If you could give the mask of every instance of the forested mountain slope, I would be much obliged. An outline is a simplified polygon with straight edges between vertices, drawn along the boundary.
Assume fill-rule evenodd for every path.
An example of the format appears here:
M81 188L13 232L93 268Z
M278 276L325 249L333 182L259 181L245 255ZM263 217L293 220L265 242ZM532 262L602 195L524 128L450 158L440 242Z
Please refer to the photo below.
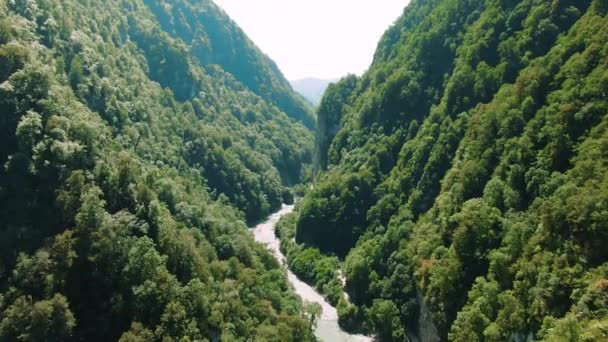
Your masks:
M287 186L301 182L312 159L313 133L297 120L307 122L308 113L274 65L244 35L211 1L183 1L161 2L137 0L101 1L59 0L0 0L0 217L0 341L119 340L127 341L178 340L313 340L310 319L290 289L285 275L273 257L248 236L246 222L255 222L293 197Z
M404 335L425 340L496 341L535 339L553 341L607 340L608 316L608 160L608 0L414 0L380 41L372 67L362 78L347 78L328 88L319 110L316 159L319 172L314 189L304 198L296 222L296 241L345 258L346 286L353 304L341 303L339 309L343 325L363 326L383 340L403 341Z
M210 0L201 1L181 0L144 0L145 4L149 6L164 30L172 36L179 38L189 46L191 55L204 65L217 64L232 75L250 90L276 106L290 116L302 122L309 128L314 128L315 120L311 107L301 95L293 91L290 84L281 73L275 63L258 49L237 25L219 8Z

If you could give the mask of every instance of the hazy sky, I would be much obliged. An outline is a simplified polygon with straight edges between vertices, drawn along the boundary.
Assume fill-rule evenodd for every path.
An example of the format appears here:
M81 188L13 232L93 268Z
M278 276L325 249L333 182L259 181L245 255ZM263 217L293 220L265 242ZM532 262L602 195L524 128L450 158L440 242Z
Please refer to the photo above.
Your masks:
M399 17L409 0L213 0L227 12L256 44L260 48L276 62L288 79L293 80L306 77L315 77L329 79L337 78L349 73L360 74L370 66L377 43L384 31Z

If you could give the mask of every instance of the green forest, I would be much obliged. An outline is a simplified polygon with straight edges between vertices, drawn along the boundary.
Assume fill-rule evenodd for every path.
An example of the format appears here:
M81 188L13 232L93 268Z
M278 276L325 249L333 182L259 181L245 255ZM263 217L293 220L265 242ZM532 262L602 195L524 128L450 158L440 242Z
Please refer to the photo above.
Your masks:
M312 341L312 315L290 287L284 271L273 257L247 233L247 226L294 199L290 187L308 180L312 173L315 117L311 108L291 88L278 69L213 2L184 0L160 1L0 0L0 219L0 341Z
M0 341L278 341L317 341L318 307L299 298L284 266L322 294L337 310L341 329L382 341L440 342L546 341L551 342L608 341L608 0L412 0L380 39L370 68L362 75L347 75L329 86L316 110L294 90L279 69L213 0L0 0ZM287 204L295 204L295 211L282 217L274 230L287 261L283 265L247 230Z
M382 341L608 341L608 136L608 0L413 0L379 43L372 66L362 77L349 76L328 87L318 110L313 189L303 198L296 215L284 221L281 231L292 234L296 241L289 247L291 263L331 300L337 300L331 287L337 275L328 273L327 263L342 263L350 303L338 298L341 325L348 329L366 331Z

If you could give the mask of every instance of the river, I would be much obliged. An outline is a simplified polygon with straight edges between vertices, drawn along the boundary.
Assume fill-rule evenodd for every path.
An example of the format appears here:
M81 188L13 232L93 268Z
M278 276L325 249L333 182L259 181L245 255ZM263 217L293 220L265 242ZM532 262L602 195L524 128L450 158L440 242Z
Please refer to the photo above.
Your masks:
M345 332L338 326L338 317L336 308L330 304L312 287L297 278L294 273L287 269L288 279L294 288L296 293L305 301L317 303L321 306L322 310L315 332L316 337L320 340L326 342L364 342L373 341L369 337L361 335L352 335ZM274 230L276 224L282 216L289 214L294 210L294 205L283 205L281 210L273 214L264 222L256 226L252 230L255 240L265 245L282 265L287 268L286 263L285 257L280 250L280 241L276 236Z

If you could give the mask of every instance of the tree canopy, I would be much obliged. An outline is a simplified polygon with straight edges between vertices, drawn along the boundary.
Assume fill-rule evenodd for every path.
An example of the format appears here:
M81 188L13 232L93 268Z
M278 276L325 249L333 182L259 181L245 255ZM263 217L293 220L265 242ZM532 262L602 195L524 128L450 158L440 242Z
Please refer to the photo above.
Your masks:
M364 327L384 340L402 341L404 334L424 340L497 341L533 339L553 341L587 341L607 339L606 286L608 228L606 192L608 86L607 1L475 0L414 0L380 41L372 66L362 77L344 79L328 89L319 108L315 169L319 170L314 187L304 199L294 223L296 242L342 258L352 306L342 304L341 321Z
M294 198L289 187L308 180L313 149L312 115L275 66L212 1L154 1L0 0L0 207L0 341L104 341L111 340L134 341L214 340L235 341L313 341L314 320L289 286L284 270L261 245L255 244L246 227Z

